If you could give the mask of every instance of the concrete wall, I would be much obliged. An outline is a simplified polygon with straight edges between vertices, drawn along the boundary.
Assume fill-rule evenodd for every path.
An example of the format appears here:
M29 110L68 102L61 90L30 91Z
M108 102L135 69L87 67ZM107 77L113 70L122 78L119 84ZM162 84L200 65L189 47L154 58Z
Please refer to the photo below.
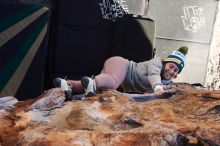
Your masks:
M155 20L156 24L156 33L155 48L157 49L156 56L164 58L175 50L184 45L188 46L190 48L187 56L186 57L186 66L178 77L175 81L178 82L182 82L197 83L206 84L206 86L210 88L214 88L219 87L220 83L220 77L219 56L220 52L219 45L220 24L220 20L216 21L214 32L213 35L213 26L215 21L216 13L218 2L217 0L173 0L150 0L150 2L147 0L115 0L120 3L127 12L132 14L143 15L151 18ZM208 58L210 53L210 59ZM207 70L208 72L206 76Z
M206 68L207 67L209 50L212 34L212 30L215 19L216 11L217 6L218 2L214 0L210 1L210 0L157 0L151 0L149 4L149 14L148 16L154 19L156 23L156 40L155 44L157 51L156 56L163 58L170 54L172 51L177 49L181 46L185 45L190 48L188 54L186 58L186 66L178 77L175 81L181 82L198 83L205 84Z

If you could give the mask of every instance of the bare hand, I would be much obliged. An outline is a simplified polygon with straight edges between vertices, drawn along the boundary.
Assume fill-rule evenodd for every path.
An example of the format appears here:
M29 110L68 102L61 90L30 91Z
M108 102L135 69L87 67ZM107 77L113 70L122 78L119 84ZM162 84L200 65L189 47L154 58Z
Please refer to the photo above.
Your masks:
M174 94L178 91L177 90L176 86L172 85L163 85L164 91L164 93L170 94Z
M164 89L163 85L156 85L154 89L154 93L157 95L162 95L164 93Z

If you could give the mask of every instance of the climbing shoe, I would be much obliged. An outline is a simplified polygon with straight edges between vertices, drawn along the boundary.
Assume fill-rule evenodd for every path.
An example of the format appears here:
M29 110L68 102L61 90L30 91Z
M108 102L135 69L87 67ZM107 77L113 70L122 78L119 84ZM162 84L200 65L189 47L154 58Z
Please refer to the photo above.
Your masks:
M60 78L55 78L53 81L53 83L54 87L58 87L62 89L65 93L66 97L66 100L72 100L72 94L73 96L72 91L72 84L68 81L64 79Z
M96 87L95 80L92 79L92 78L85 76L82 78L81 77L81 82L85 90L85 94L87 98L88 97L96 95Z

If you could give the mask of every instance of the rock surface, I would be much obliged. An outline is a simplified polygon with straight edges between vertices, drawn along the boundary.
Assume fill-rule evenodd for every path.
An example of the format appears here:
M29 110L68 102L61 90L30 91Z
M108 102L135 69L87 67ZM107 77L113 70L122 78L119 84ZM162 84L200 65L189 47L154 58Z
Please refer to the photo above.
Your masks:
M173 95L167 95L165 99L161 98L143 102L136 102L124 94L113 91L103 91L98 93L96 97L91 97L85 100L63 101L64 94L60 89L56 88L47 91L41 96L34 99L16 103L11 110L0 108L0 146L12 146L16 145L21 146L80 146L84 145L87 146L151 146L216 146L220 145L220 91L211 91L204 89L191 87L191 85L182 83L174 85L177 86L177 93Z
M219 90L220 88L220 3L218 3L218 5L216 13L215 23L213 27L212 39L211 39L209 55L208 63L207 68L207 72L206 77L205 84L207 88L212 89Z

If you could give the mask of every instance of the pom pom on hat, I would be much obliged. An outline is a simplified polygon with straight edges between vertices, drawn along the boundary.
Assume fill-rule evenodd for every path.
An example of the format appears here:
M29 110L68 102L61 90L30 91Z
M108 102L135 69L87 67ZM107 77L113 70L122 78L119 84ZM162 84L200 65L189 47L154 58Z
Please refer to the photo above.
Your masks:
M188 52L188 47L184 46L181 47L177 50L182 53L184 55L186 55Z
M167 62L175 63L179 69L179 73L178 71L179 74L182 70L185 64L185 56L188 52L188 48L189 47L184 46L180 47L177 51L175 51L170 55L166 58L165 57L164 61Z

